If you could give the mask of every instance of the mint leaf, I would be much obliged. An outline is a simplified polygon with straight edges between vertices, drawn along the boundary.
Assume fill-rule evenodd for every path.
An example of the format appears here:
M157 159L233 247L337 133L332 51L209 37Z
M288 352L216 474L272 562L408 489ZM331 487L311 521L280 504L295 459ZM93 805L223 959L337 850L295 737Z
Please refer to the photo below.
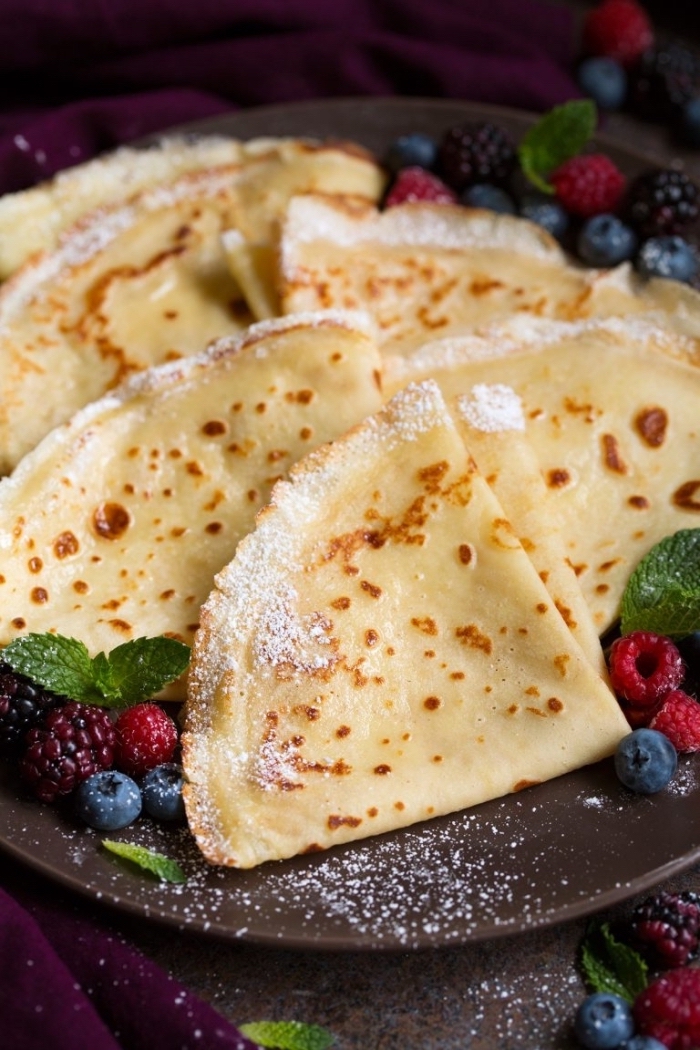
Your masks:
M547 180L549 174L566 161L580 152L593 134L597 121L597 109L592 99L572 100L552 109L530 128L521 141L518 150L519 160L524 174L537 188L546 193L554 193L553 188Z
M700 529L685 529L665 538L655 545L639 563L629 579L621 600L621 630L623 634L642 629L674 637L681 637L700 629Z
M118 688L121 704L127 706L137 703L145 697L154 695L167 684L185 671L189 663L190 653L189 647L171 638L162 636L154 639L141 638L122 644L109 653L109 663L114 680Z
M41 686L61 695L86 702L99 703L103 693L95 678L92 661L85 645L76 639L58 635L29 633L13 640L2 650L2 658L17 672L25 675Z
M333 1044L335 1040L331 1033L319 1026L295 1021L260 1021L239 1025L239 1030L248 1038L262 1047L272 1050L325 1050Z
M131 862L143 870L156 875L160 880L178 884L186 882L186 876L177 862L162 854L138 845L114 840L104 839L101 844L109 851Z
M167 684L181 675L188 666L190 654L189 646L165 636L132 640L117 647L108 654L100 653L91 658L85 644L75 639L48 633L42 634L30 633L15 639L3 649L2 658L16 671L27 676L43 687L71 699L107 707L123 707L130 706L154 695Z
M617 940L611 932L609 923L590 925L581 947L580 965L584 979L590 991L617 994L631 1003L646 986L648 982L648 966L640 955L627 945Z

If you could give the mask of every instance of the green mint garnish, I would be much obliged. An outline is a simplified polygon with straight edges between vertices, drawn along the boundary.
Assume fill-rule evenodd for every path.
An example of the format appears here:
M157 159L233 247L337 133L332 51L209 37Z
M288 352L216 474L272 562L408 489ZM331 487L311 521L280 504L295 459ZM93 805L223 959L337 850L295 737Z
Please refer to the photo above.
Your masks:
M581 968L584 979L590 991L617 994L632 1003L648 984L648 966L640 955L627 945L617 940L611 932L609 923L591 924L587 931L581 947Z
M554 170L581 151L593 134L597 121L597 109L592 99L572 100L550 110L525 134L518 148L518 156L523 173L537 188L546 193L554 193L553 186L546 180Z
M239 1026L239 1030L248 1038L262 1047L272 1050L325 1050L335 1042L334 1037L325 1029L316 1025L293 1021L262 1021L247 1023Z
M152 696L186 670L190 655L189 647L169 637L140 638L122 644L108 654L100 653L92 659L86 646L78 640L60 635L29 633L13 640L2 650L2 658L17 672L25 675L43 687L70 699L112 708L128 707Z
M621 603L621 629L623 634L642 629L674 637L681 637L700 629L700 529L685 529L665 538L655 545L639 563L628 581Z
M133 863L143 870L155 875L162 881L180 884L186 882L186 877L180 866L173 860L162 854L138 845L114 840L105 839L101 843L107 850Z

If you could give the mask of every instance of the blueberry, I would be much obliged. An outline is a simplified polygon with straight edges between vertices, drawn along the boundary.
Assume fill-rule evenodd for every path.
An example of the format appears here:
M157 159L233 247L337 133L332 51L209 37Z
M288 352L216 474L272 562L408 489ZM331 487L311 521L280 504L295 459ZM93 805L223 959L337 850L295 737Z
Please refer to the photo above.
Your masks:
M687 101L682 107L681 116L681 134L685 142L689 145L695 147L700 147L700 96L695 96Z
M594 100L599 108L603 110L612 111L620 109L624 103L627 92L627 75L621 64L612 58L595 56L585 59L579 66L577 76L578 84L582 92Z
M630 733L622 739L616 751L614 761L616 773L621 782L630 789L641 794L653 794L666 786L676 772L678 761L677 753L671 742L664 734L650 728L639 728Z
M618 1047L633 1035L634 1025L630 1004L620 996L610 993L593 993L586 998L579 1007L574 1020L574 1033L581 1044L589 1050L607 1050Z
M561 239L567 231L569 222L568 216L565 210L558 201L544 193L528 192L521 198L519 210L521 216L541 226L557 239Z
M110 831L125 827L130 824L139 816L142 806L141 792L135 781L124 773L114 770L106 770L94 774L81 783L76 792L75 801L76 814L89 826L99 831Z
M637 246L637 238L633 230L614 215L605 213L594 216L585 221L579 233L577 244L577 251L580 258L589 265L599 267L613 266L631 258Z
M692 280L698 272L699 266L698 256L692 245L678 235L666 235L650 238L643 242L637 256L637 267L643 275L670 278L684 282Z
M471 207L487 209L501 214L516 214L516 206L514 200L505 190L488 183L478 183L467 188L461 196L462 203Z
M437 155L437 141L430 135L417 132L401 136L392 142L388 149L385 160L386 166L393 175L403 168L414 166L431 169L435 166Z
M163 763L148 772L142 781L141 786L143 797L143 805L146 812L155 819L172 822L184 820L185 816L184 801L182 796L183 776L181 767L176 763Z

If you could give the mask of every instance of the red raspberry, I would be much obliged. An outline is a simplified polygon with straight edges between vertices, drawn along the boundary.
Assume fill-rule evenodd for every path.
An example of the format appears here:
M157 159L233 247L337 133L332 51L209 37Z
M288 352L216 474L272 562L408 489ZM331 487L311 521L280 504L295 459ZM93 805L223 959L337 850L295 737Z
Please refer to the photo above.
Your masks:
M20 762L20 774L41 802L53 803L58 797L70 794L80 784L94 773L110 768L114 755L115 731L108 712L101 707L73 701L49 711L41 725L30 730L26 738L27 746Z
M634 1002L633 1011L637 1034L650 1036L658 1040L671 1050L696 1050L700 1045L700 970L692 967L669 971L650 983Z
M397 175L386 198L385 206L389 207L408 202L417 202L422 201L445 204L456 203L458 198L455 192L451 189L440 179L425 169L417 166L411 166L401 170Z
M663 733L668 737L678 752L690 753L700 750L700 702L678 688L668 693L649 723L649 727Z
M642 709L636 714L651 717L666 695L680 685L684 678L685 668L680 652L670 638L647 631L635 631L614 641L610 649L609 666L611 684L620 699L635 708Z
M551 174L551 181L560 203L570 214L584 218L598 214L615 212L623 197L627 182L626 178L610 158L603 154L579 154L565 162Z
M632 66L643 53L654 46L654 35L652 25L646 12L635 0L604 0L597 7L587 13L583 25L583 49L588 55L609 57L619 62L626 67Z
M115 766L121 771L137 779L160 764L172 761L178 744L178 731L174 720L155 702L144 702L128 708L119 715L115 724L116 735L115 758Z

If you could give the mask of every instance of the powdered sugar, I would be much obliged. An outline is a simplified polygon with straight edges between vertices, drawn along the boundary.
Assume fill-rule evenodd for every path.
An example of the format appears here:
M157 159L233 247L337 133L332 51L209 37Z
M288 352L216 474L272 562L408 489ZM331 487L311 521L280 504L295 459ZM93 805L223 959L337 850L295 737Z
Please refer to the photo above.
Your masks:
M502 384L476 384L469 393L458 398L458 408L463 418L475 429L488 433L513 430L525 431L525 424L521 401L513 389Z

